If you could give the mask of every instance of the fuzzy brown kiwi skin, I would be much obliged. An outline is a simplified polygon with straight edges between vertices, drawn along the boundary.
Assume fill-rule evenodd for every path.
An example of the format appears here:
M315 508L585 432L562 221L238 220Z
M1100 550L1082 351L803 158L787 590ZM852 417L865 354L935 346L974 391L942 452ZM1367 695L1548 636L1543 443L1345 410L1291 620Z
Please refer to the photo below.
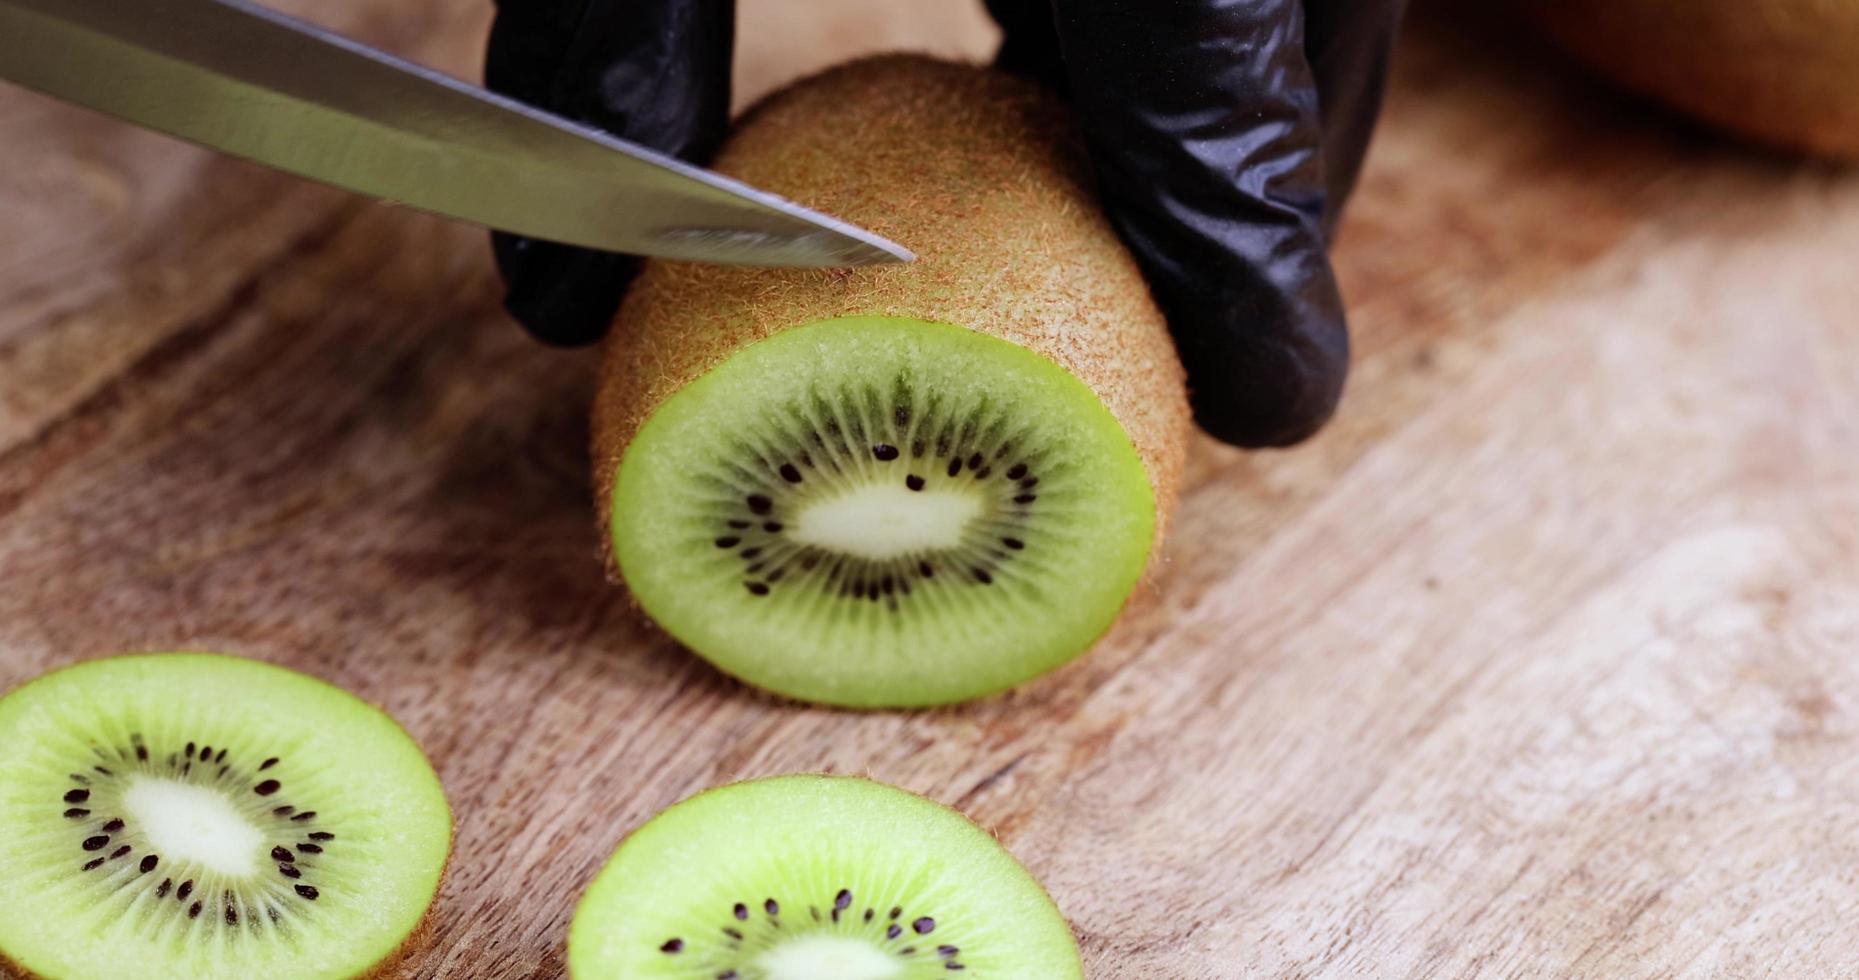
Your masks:
M1658 99L1705 120L1778 148L1859 162L1859 3L1803 0L1525 0L1524 10L1545 32L1577 58L1624 87Z
M821 270L763 269L664 261L649 262L628 293L605 347L591 430L596 500L610 576L619 577L611 552L610 501L619 460L641 425L663 401L749 343L815 320L848 315L888 315L953 323L1027 347L1062 366L1092 389L1130 436L1154 488L1157 522L1151 568L1175 503L1191 425L1183 372L1169 335L1138 268L1095 203L1087 160L1064 107L1041 88L998 72L915 56L885 56L850 63L802 81L767 98L747 114L716 160L717 170L892 238L917 253L914 263Z

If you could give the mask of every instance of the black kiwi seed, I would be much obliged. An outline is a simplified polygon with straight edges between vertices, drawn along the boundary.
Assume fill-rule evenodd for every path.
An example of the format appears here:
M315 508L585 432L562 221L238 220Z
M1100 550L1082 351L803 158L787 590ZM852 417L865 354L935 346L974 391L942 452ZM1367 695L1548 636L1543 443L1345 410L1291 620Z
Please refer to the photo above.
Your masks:
M294 807L290 805L284 805L274 808L272 811L273 815L280 816L286 816L290 814L294 811Z
M673 938L668 940L659 947L661 952L669 954L675 954L682 950L684 945L682 940L678 938Z
M1025 546L1024 542L1016 538L1010 537L1003 537L1001 540L1004 545L1013 550L1022 550Z
M951 460L947 469L947 475L953 477L959 474L962 466L962 462L960 458L955 458Z
M157 867L159 860L158 855L150 854L143 857L139 865L139 872L145 874L150 872Z
M905 483L908 489L915 491L919 491L923 490L925 486L925 482L924 478L918 475L912 474L906 477Z
M259 783L253 787L253 791L257 794L263 796L271 795L281 788L281 784L276 779L268 779Z
M973 574L976 580L982 584L991 584L993 580L991 575L986 569L977 567L973 569Z
M983 463L983 457L978 451L969 457L967 464L970 469L980 469Z
M185 902L193 890L193 882L191 879L183 882L176 893L177 900Z
M106 835L97 835L85 839L82 843L82 848L87 851L95 851L107 846L111 838Z
M791 463L783 463L779 470L781 476L789 483L800 483L802 480L802 476L799 470Z
M187 914L189 919L194 919L198 917L203 907L202 902L196 901L189 906Z
M82 871L87 871L92 870L104 864L105 858L98 857L86 863L82 867Z
M760 494L751 494L746 497L746 503L752 513L759 515L766 515L772 510L772 501L767 497Z
M124 844L117 847L108 857L113 860L121 857L131 852L133 846Z
M278 864L278 870L284 877L295 879L301 877L302 872L298 868L291 864Z
M985 479L990 475L992 471L991 467L984 466L975 472L974 477L977 481Z
M726 549L734 547L740 543L740 539L732 536L717 537L714 542L715 546L721 549Z
M1024 462L1020 462L1011 467L1006 473L1007 478L1013 480L1018 480L1025 476L1027 472L1027 466Z
M784 526L778 522L770 521L763 524L763 531L770 533L778 533L782 531Z
M872 447L872 454L877 460L887 462L897 459L900 454L898 449L892 445L880 443Z
M313 841L326 841L334 839L335 835L331 832L325 831L313 831L306 836Z
M724 927L722 930L726 935L739 942L745 938L743 933L736 929L731 927Z
M887 927L885 935L887 940L893 940L899 937L902 931L901 926L894 923Z
M277 757L271 757L263 761L258 768L261 771L268 769L280 761Z
M1038 477L1028 477L1020 481L1019 486L1023 489L1030 489L1038 485L1039 481Z
M297 845L297 850L301 853L318 854L322 853L323 848L313 843L302 842Z
M912 921L912 928L918 935L926 935L932 932L936 925L934 918L925 916Z
M733 908L733 914L736 919L740 921L746 921L749 916L749 912L745 904L740 903L736 903Z
M63 801L70 804L79 804L87 801L90 794L88 790L82 789L73 789L64 794Z
M1013 498L1013 502L1019 504L1028 504L1033 502L1037 499L1036 495L1028 493L1019 495Z
M293 815L290 819L294 822L303 822L313 820L317 815L316 811L304 811Z
M770 590L769 586L762 582L749 582L744 585L752 595L759 596L765 596L769 594Z
M318 890L314 887L306 884L299 884L294 887L294 892L305 899L314 901L318 898L319 894Z
M768 898L764 904L764 909L767 915L771 916L775 916L779 914L779 904L772 898Z
M164 878L162 882L157 886L154 893L156 898L165 898L171 888L172 884L171 878Z
M81 819L88 816L91 811L83 808L71 808L64 811L63 815L67 818L76 819Z
M292 863L296 860L294 854L289 850L281 846L274 846L270 853L273 860L286 863Z

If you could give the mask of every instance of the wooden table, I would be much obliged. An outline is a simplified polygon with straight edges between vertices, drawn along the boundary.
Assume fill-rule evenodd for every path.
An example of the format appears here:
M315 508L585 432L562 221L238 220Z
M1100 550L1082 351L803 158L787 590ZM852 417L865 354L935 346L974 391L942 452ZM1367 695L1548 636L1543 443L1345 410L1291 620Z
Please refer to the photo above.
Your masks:
M1588 82L1506 26L1422 13L1402 52L1388 115L1338 251L1360 353L1344 411L1319 439L1289 454L1197 447L1166 570L1133 614L1089 658L1007 696L948 711L859 715L777 704L730 682L637 621L599 572L584 452L591 355L535 347L507 322L480 233L232 163L15 90L0 91L0 687L80 657L133 648L210 647L293 664L390 708L432 754L457 813L457 850L418 977L556 977L574 898L622 835L655 810L717 781L800 769L868 773L958 805L999 831L1075 921L1093 977L1855 975L1859 948L1859 177L1731 146ZM742 84L749 94L855 49L899 45L985 52L988 29L939 5L745 3ZM474 77L486 3L336 0L299 9L401 51Z

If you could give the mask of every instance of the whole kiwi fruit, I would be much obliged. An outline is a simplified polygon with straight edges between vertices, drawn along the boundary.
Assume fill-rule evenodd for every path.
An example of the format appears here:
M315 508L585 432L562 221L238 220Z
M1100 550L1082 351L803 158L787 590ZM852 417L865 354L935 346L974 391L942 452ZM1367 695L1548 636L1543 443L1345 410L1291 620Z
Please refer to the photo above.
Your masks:
M1859 2L1840 0L1524 0L1527 15L1566 50L1622 86L1657 99L1711 123L1776 147L1859 161Z
M718 170L900 241L919 255L912 263L826 271L649 262L624 302L607 345L592 427L598 506L613 566L648 615L696 652L749 683L797 698L853 706L925 705L959 700L1006 688L1077 656L1110 627L1150 563L1174 502L1190 424L1182 368L1141 274L1094 201L1089 170L1064 107L1037 86L992 70L897 55L848 64L796 84L753 109L722 150Z

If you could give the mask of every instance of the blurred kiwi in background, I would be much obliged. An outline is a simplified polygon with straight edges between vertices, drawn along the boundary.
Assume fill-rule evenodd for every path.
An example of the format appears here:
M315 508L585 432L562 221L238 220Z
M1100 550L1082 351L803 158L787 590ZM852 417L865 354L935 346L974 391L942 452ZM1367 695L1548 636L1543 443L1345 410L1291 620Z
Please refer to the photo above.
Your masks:
M1773 147L1859 162L1859 0L1521 0L1524 14L1566 51L1620 85L1670 105L1707 122Z

